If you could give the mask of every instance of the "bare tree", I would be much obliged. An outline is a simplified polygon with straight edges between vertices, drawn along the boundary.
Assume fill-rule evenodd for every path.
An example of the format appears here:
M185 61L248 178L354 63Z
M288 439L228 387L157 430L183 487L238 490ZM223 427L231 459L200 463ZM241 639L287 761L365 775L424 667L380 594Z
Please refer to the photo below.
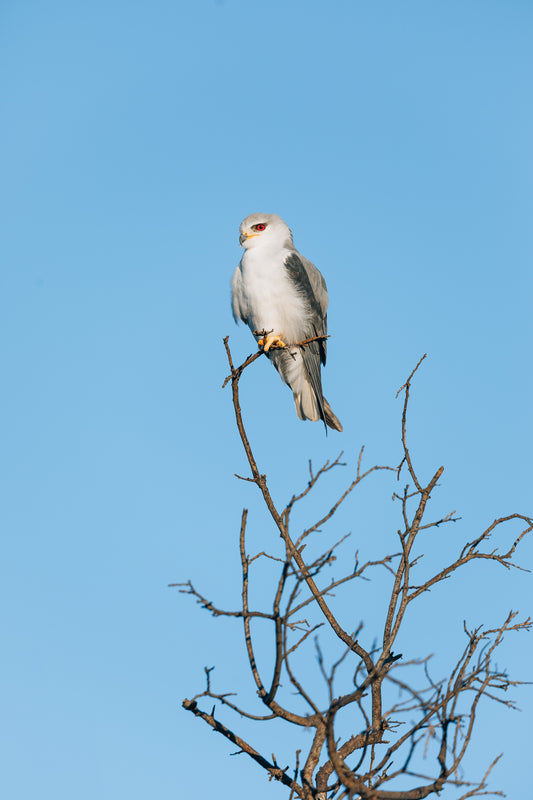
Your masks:
M242 570L241 603L237 610L222 610L190 583L176 584L214 616L242 619L246 652L257 693L269 713L257 715L234 702L230 693L213 691L210 669L205 668L205 689L182 706L229 740L290 791L290 799L361 798L365 800L419 800L450 787L460 799L502 792L488 790L488 777L499 757L488 764L484 775L476 779L465 777L461 765L471 742L480 700L487 698L514 707L505 692L518 684L495 664L495 654L506 633L531 629L531 619L519 620L512 610L496 625L471 629L464 623L464 646L445 678L434 678L430 672L430 656L418 653L400 654L394 651L407 610L415 601L423 603L428 591L471 562L483 560L495 562L505 568L522 568L513 562L518 545L533 528L533 519L520 513L501 517L461 547L454 558L417 584L414 577L423 556L417 546L421 531L456 522L455 511L435 520L428 515L431 497L444 471L441 466L426 483L415 468L407 441L407 413L412 382L422 358L398 393L404 393L401 426L402 459L399 467L373 466L364 470L360 451L354 476L330 509L308 528L292 533L291 512L314 491L325 474L342 466L341 456L314 471L310 462L308 484L281 509L274 504L265 475L258 468L243 422L239 397L239 382L244 370L261 355L260 351L235 368L226 336L224 342L231 373L224 384L231 382L233 403L238 430L252 474L241 479L257 485L281 540L281 552L261 552L251 556L246 551L247 509L242 512L239 541ZM314 536L373 472L390 469L408 482L394 497L401 509L401 525L387 554L360 564L356 553L354 568L339 578L325 577L346 537L314 556L304 557ZM263 726L276 719L289 722L295 736L295 766L284 767L257 749L214 716L216 703ZM373 646L365 649L359 641L362 624L354 631L346 627L342 617L351 617L350 586L378 570L387 571L387 585L383 615ZM279 567L267 610L250 609L249 596L255 568L265 558ZM267 676L256 660L257 620L270 623L274 631L273 669ZM513 544L503 553L492 541L516 522L521 529ZM326 691L318 692L309 675L310 657L300 657L311 646ZM326 664L324 638L330 636L326 652L332 652L331 639L341 645L340 656ZM216 702L211 711L201 707L203 699ZM312 741L301 735L303 728L312 731ZM321 616L317 623L312 618L313 609ZM321 627L321 640L312 635ZM337 594L333 611L332 593Z

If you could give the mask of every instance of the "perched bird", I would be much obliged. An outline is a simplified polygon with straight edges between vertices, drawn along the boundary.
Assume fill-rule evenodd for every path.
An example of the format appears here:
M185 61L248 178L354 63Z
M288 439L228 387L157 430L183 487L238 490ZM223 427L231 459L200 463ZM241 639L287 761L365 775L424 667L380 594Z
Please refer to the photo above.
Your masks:
M297 346L300 342L313 337L326 335L328 296L324 278L316 267L296 250L290 229L280 217L274 214L256 213L245 218L240 227L240 243L245 251L232 279L232 307L235 320L241 320L249 326L257 341L277 369L284 383L288 384L293 392L297 416L303 420L322 421L331 428L342 431L342 426L322 394L321 365L326 363L326 339L316 340L304 346Z

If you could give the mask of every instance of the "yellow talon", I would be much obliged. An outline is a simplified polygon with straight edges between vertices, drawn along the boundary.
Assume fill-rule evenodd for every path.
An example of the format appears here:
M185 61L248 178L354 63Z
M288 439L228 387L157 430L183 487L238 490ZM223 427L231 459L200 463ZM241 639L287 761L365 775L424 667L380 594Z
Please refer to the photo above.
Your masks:
M259 346L263 347L264 352L268 352L272 348L283 348L287 346L283 341L279 335L273 334L268 334L263 338L258 341Z

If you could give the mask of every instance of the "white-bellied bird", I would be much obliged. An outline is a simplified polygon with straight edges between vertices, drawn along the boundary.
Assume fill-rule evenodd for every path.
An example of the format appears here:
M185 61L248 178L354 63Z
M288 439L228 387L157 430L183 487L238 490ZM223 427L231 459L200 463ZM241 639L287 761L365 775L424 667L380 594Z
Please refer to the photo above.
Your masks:
M291 230L281 218L275 214L255 213L245 218L240 227L240 243L245 251L232 279L232 307L235 320L241 320L249 326L257 341L277 369L282 379L292 389L297 414L300 419L315 421L321 420L332 429L342 431L342 426L322 394L321 365L326 363L326 338L318 339L305 345L297 345L310 338L326 336L328 297L325 280L317 268L297 251L293 243Z

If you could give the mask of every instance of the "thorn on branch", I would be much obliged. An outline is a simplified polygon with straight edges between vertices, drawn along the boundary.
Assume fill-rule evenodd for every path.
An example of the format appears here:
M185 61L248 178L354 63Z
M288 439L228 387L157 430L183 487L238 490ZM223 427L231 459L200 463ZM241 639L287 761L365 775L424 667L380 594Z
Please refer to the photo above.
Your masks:
M234 476L240 480L253 483L256 483L256 480L254 478L244 477L236 473L234 473Z

